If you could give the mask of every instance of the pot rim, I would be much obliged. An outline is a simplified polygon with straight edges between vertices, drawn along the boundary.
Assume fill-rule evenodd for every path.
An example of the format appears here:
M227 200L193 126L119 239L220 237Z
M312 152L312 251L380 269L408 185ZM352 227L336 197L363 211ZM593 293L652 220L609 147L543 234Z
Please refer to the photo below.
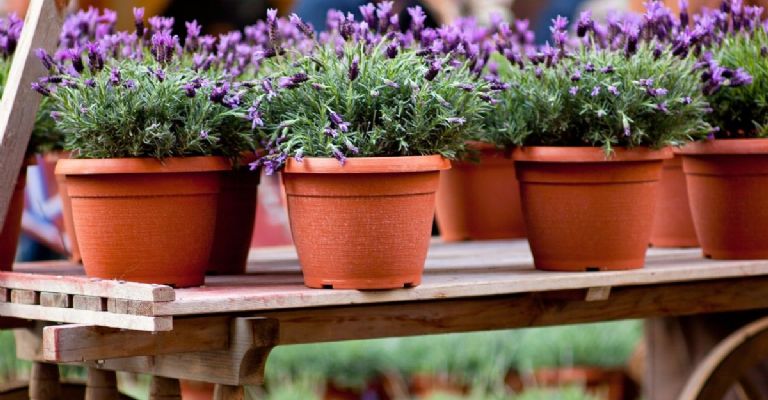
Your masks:
M437 171L450 169L451 165L449 160L440 155L428 155L426 156L371 157L353 157L347 158L343 167L336 158L310 157L305 157L302 162L298 162L293 158L288 158L283 173L312 173L333 174L356 173L404 173Z
M527 146L525 147L516 147L513 151L513 157L515 161L520 162L586 163L611 162L640 161L652 161L673 158L673 148L667 147L660 149L653 149L646 147L636 147L632 148L616 147L613 148L614 152L608 159L601 147L573 147L551 146Z
M724 155L755 154L768 154L768 138L747 138L745 139L718 139L701 141L689 143L679 149L679 154L686 156Z
M227 158L220 156L196 156L194 157L172 157L161 160L154 158L119 158L97 159L60 159L57 163L55 170L55 175L90 175L113 174L162 173L216 172L230 170L233 166Z

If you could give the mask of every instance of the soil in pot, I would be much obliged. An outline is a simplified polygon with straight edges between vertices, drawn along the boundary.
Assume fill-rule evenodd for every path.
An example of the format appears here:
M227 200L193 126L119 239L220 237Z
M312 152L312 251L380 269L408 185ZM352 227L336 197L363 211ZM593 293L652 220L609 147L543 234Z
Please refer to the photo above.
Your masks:
M0 234L0 271L12 271L13 265L17 249L19 236L21 231L21 220L24 208L24 204L26 177L26 164L24 164L18 176L9 205L7 213Z
M696 230L704 256L716 259L768 259L768 206L768 139L724 139L689 144L681 149L689 193L691 209Z
M287 197L290 223L306 285L314 288L381 289L410 287L420 284L429 243L435 207L435 193L438 186L440 170L450 168L450 163L439 156L416 156L410 157L366 158L349 158L342 167L336 159L306 158L300 163L289 159L283 174Z
M520 205L519 187L515 174L514 161L510 155L490 144L473 143L469 146L479 154L479 162L464 161L452 162L452 168L443 172L440 177L440 188L437 193L437 221L441 237L445 241L509 239L525 237L525 228Z
M682 167L682 156L676 154L674 158L664 160L659 188L653 228L650 241L651 246L664 248L687 247L698 247L698 241L694 226L688 199L688 191Z
M220 183L220 171L230 170L230 164L226 159L218 157L190 157L159 160L142 158L130 159L63 159L58 162L56 174L66 175L68 193L71 200L74 224L86 274L91 277L170 285L178 287L202 285L212 245Z
M671 150L626 149L616 148L609 159L601 148L581 147L528 147L515 150L517 176L521 186L521 199L528 237L536 268L544 270L569 271L625 270L643 267L652 227L657 187L663 159L672 157Z
M221 191L219 197L213 247L211 253L207 272L216 275L235 275L245 273L253 234L257 205L257 193L260 176L259 171L250 171L246 163L245 165L234 170L221 173Z

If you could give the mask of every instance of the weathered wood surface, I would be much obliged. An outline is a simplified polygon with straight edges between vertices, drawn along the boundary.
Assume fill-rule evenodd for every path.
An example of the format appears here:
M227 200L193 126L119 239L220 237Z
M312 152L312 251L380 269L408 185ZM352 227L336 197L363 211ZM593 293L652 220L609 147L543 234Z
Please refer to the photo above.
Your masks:
M65 308L45 307L38 305L7 303L0 303L0 316L46 321L50 321L83 324L96 324L100 326L145 331L167 331L173 329L173 317L152 317L122 314Z
M2 227L10 200L13 187L17 179L31 134L41 97L30 88L31 83L47 72L34 54L34 49L43 48L51 52L55 49L60 29L63 23L62 11L67 2L59 0L32 0L29 4L24 27L15 52L0 105L0 225Z
M218 317L182 319L174 320L174 330L165 332L143 332L84 325L59 325L44 327L42 336L43 340L42 355L44 360L52 362L78 362L123 357L223 350L229 349L230 318L223 316Z

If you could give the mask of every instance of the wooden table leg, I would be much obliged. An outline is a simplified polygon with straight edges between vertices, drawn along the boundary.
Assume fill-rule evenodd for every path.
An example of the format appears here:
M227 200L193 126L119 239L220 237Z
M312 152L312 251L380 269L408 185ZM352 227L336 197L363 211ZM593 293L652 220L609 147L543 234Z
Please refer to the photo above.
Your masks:
M213 400L244 400L244 386L233 386L217 384L215 387L214 393Z
M32 366L29 389L29 396L31 400L57 400L61 398L61 388L59 380L59 374L58 365L38 362L34 362Z
M160 377L155 375L152 379L150 386L150 393L149 400L181 400L180 384L178 379Z
M116 373L112 371L101 370L96 368L89 368L87 382L85 400L115 400L119 399L119 393L117 387L117 382Z

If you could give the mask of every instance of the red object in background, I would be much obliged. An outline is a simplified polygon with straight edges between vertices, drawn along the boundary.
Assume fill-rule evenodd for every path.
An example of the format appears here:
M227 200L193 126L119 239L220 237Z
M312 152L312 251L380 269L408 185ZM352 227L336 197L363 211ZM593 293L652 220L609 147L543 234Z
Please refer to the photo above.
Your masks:
M256 212L254 229L251 243L251 247L262 247L288 245L293 244L292 240L284 197L281 193L280 176L276 175L267 176L263 174L258 190L257 208Z

